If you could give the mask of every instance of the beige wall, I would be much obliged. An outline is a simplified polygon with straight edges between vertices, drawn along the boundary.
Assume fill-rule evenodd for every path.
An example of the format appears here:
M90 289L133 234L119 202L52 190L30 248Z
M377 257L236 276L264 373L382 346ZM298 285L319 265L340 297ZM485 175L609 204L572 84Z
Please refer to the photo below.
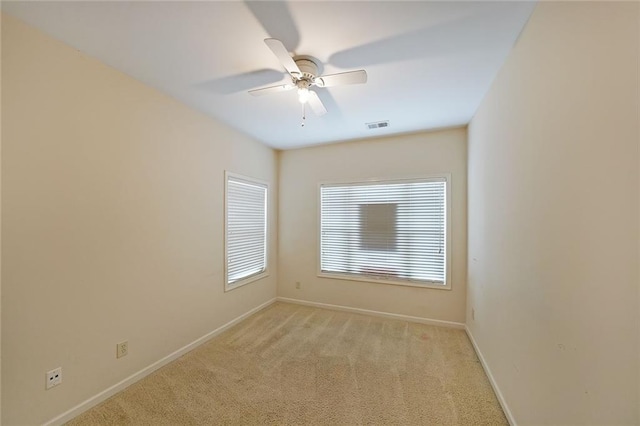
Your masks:
M279 257L278 295L283 297L446 321L465 322L466 246L466 132L463 128L444 131L337 144L280 152ZM418 288L376 283L321 278L317 277L318 247L318 186L320 182L352 181L374 178L394 178L429 175L439 173L452 173L452 290ZM296 281L301 283L300 290L295 288Z
M2 25L2 205L2 297L3 424L39 424L59 414L275 296L276 292L276 228L277 160L275 152L160 93L4 15ZM224 294L223 285L223 196L225 169L271 181L271 276ZM63 384L45 392L44 372L59 366L63 369ZM115 343L129 340L129 356L115 359Z
M469 259L468 324L518 425L565 424L639 424L638 400L638 219L639 215L638 110L638 4L605 2L541 2L469 126ZM470 309L475 308L475 321L471 320Z
M2 272L1 248L2 244L1 243L2 239L1 234L1 225L0 228L0 425L2 421L2 391L1 393L2 385L2 378L1 374L2 368L2 335L1 331L2 329L1 322L2 314L1 305L2 295L1 291L2 283ZM0 103L0 224L2 219L1 208L1 169L2 133L2 114L1 101ZM1 83L2 69L2 60L1 49L2 41L2 21L0 18L0 81ZM0 84L0 100L2 96L2 84Z

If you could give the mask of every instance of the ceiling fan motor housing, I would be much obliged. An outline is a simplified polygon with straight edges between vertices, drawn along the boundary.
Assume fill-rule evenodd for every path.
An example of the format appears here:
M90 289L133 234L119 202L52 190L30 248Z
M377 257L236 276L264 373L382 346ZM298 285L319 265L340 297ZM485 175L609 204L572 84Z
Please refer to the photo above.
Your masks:
M305 57L295 59L295 62L302 74L298 79L304 79L313 82L319 73L319 68L316 62L310 59Z

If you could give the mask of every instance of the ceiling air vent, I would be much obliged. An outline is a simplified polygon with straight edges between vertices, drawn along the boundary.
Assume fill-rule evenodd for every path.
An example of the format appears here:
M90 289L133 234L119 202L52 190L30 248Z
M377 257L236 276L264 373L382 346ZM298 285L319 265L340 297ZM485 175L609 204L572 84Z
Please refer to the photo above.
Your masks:
M371 129L384 128L389 126L389 121L378 121L380 122L376 122L366 123L366 125L371 131Z

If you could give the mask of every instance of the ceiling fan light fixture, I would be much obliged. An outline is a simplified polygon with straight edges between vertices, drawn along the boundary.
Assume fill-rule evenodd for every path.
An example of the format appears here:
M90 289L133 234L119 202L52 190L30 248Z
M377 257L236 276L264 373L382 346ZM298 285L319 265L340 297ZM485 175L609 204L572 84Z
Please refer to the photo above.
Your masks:
M308 102L310 96L309 89L305 87L298 89L298 99L301 104L304 104Z

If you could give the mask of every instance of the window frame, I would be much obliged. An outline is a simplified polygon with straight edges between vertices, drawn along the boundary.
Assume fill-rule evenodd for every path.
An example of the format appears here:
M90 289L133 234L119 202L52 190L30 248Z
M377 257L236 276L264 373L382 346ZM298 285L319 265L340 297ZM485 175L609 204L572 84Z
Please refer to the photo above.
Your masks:
M451 196L452 192L451 173L434 174L405 177L360 179L354 180L324 181L318 183L317 196L317 276L321 278L365 282L379 284L395 285L422 288L446 290L451 290L451 242L452 238L451 227ZM406 183L444 180L445 184L445 250L444 285L426 281L414 282L408 280L392 279L384 277L377 277L370 275L356 275L337 272L326 272L321 270L322 254L321 250L322 242L322 187L327 185L334 186L344 185L345 186L363 184L383 184Z
M236 173L225 170L224 185L224 204L223 208L224 220L224 286L224 291L227 292L264 278L269 276L269 261L270 257L269 242L270 239L269 234L269 223L270 187L269 182L259 179ZM229 178L264 187L265 189L265 267L263 271L249 276L230 284L228 274L228 262L229 258L228 249L228 244L229 240L228 235L228 208Z

